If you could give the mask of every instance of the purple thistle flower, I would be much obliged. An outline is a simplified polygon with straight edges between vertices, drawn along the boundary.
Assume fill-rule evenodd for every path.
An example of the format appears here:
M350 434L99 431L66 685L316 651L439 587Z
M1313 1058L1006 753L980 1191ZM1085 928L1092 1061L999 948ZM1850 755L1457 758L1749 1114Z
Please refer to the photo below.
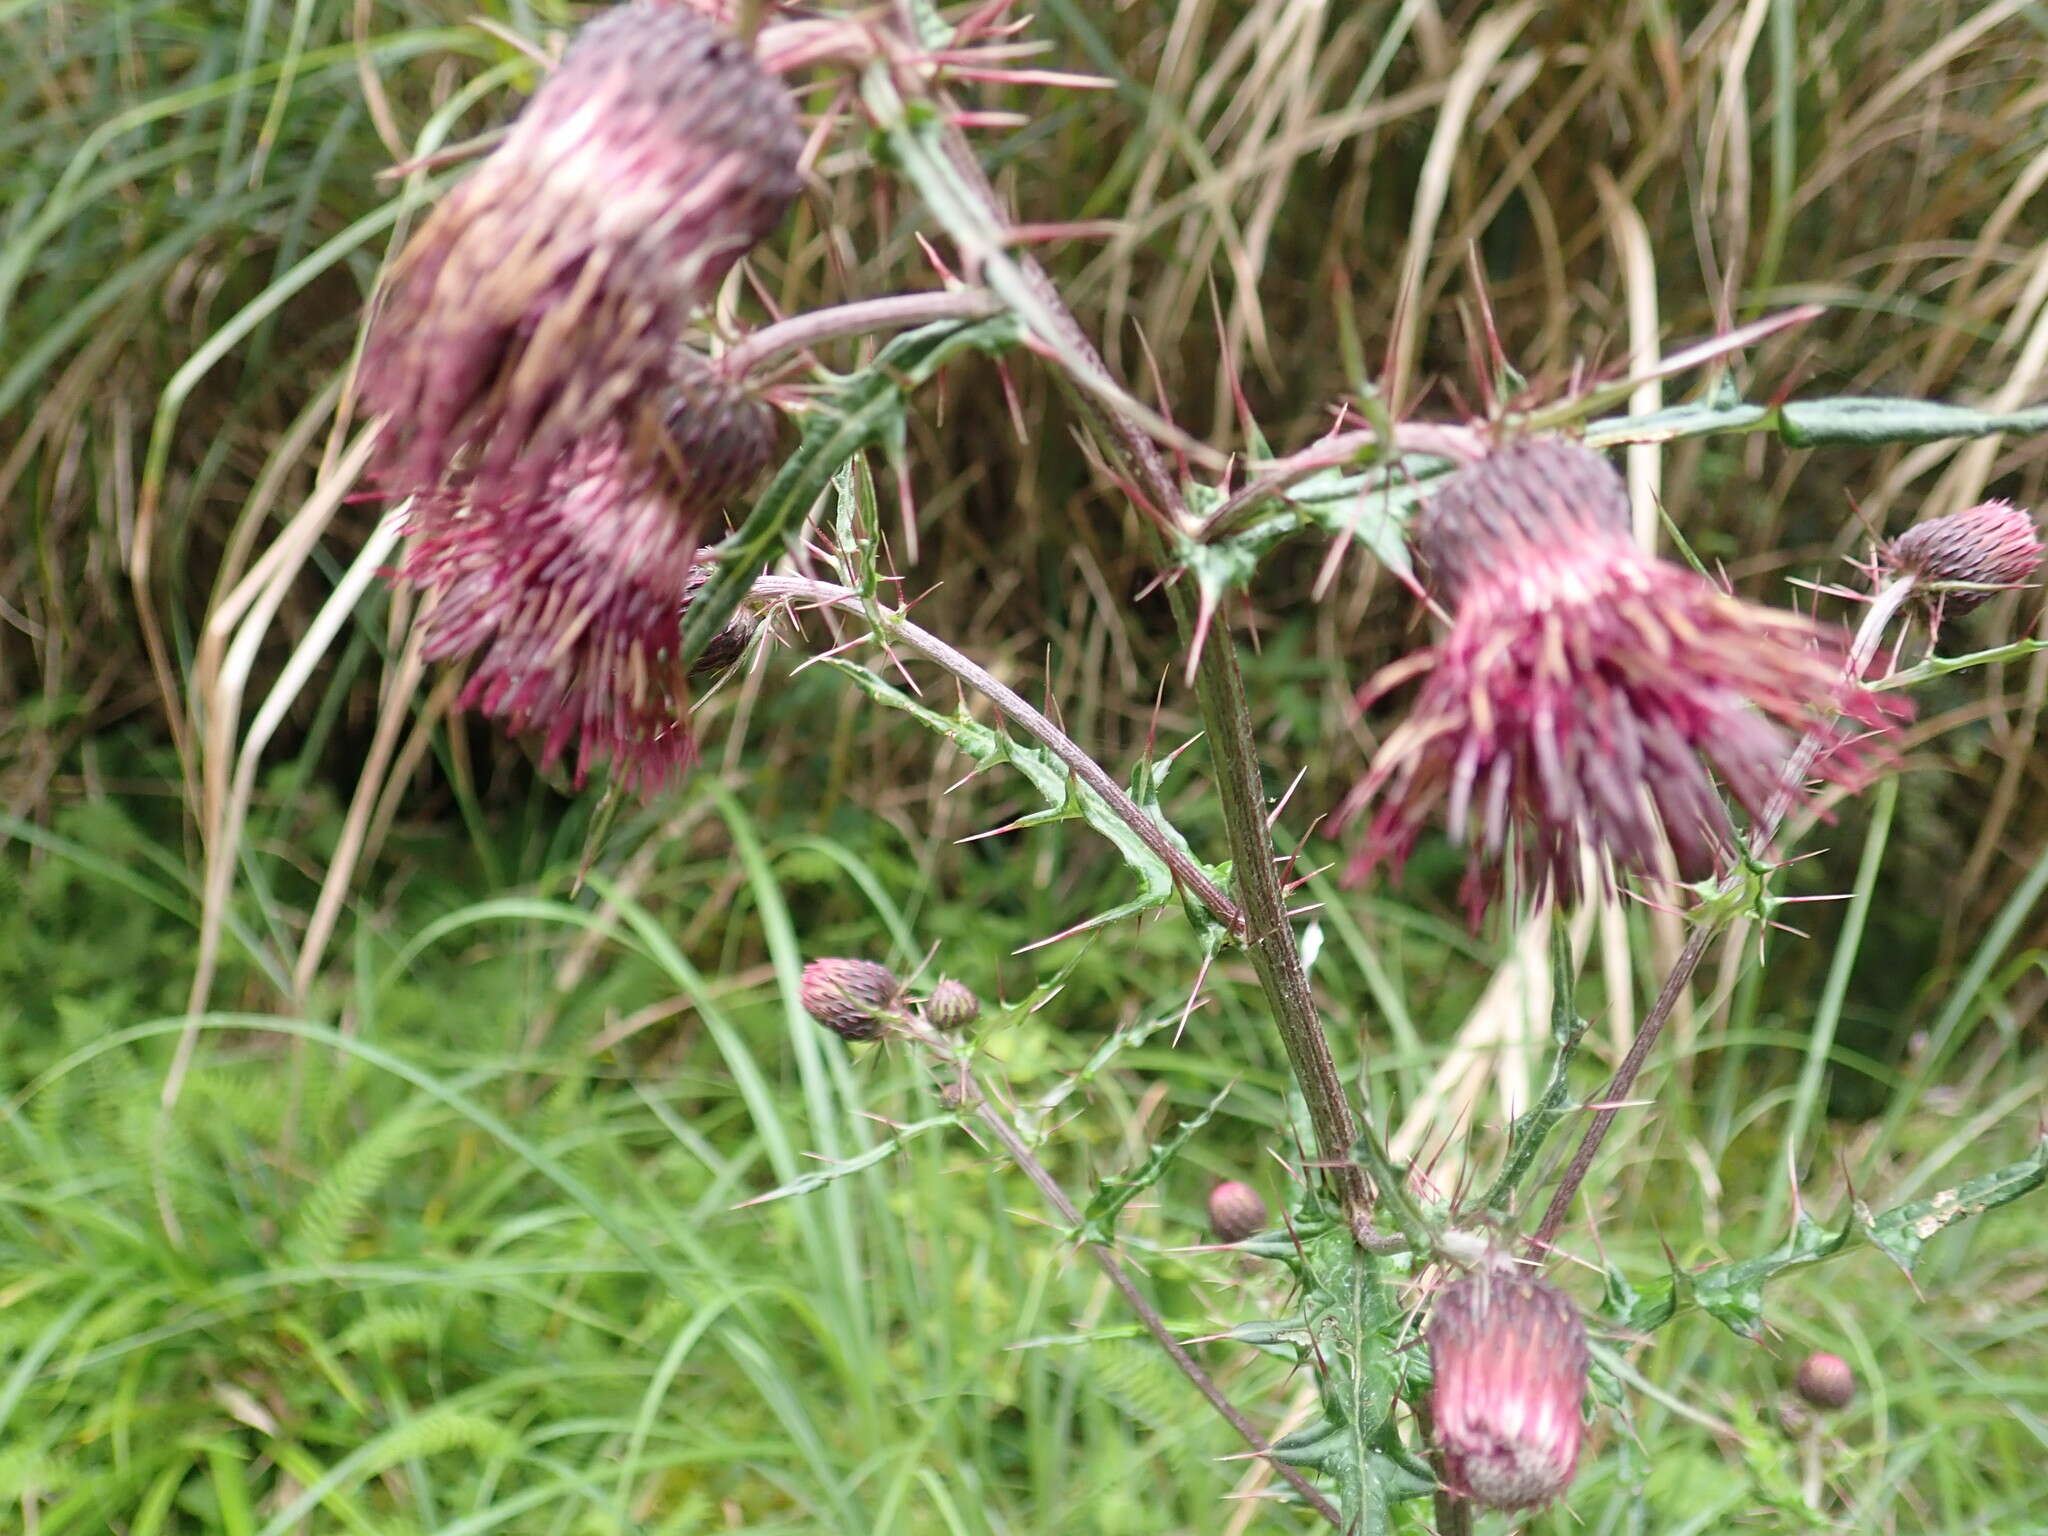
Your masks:
M573 738L579 743L573 777L580 788L594 759L604 756L625 788L651 795L681 773L695 756L687 722L688 682L719 676L738 662L756 628L752 615L738 614L686 674L675 663L685 610L710 573L710 561L698 557L701 538L728 498L758 475L775 454L775 414L693 354L677 353L678 380L659 454L646 455L613 431L585 441L533 491L488 493L476 484L446 483L415 498L401 578L435 596L423 620L427 660L471 659L473 674L458 703L500 719L514 732L541 731L543 768L553 765Z
M628 437L652 431L643 403L659 396L671 350L691 312L737 258L778 224L797 190L802 135L788 94L743 45L681 5L639 0L608 11L586 26L495 151L440 203L393 267L365 352L360 381L366 403L390 416L380 448L386 484L396 492L434 484L459 456L463 473L494 491L532 494L576 441L622 425Z
M1443 1289L1435 1301L1426 1332L1433 1377L1431 1405L1435 1436L1451 1491L1491 1508L1514 1511L1547 1505L1568 1488L1575 1474L1583 1436L1582 1404L1587 1384L1588 1354L1584 1323L1571 1300L1544 1282L1502 1266L1479 1269Z
M1463 901L1475 924L1512 863L1531 891L1579 892L1583 853L1592 853L1599 882L1611 883L1617 868L1654 873L1667 846L1683 879L1705 878L1734 847L1734 831L1715 777L1756 817L1775 796L1799 735L1840 713L1874 728L1904 706L1843 682L1844 637L1801 616L1744 603L1690 571L1641 553L1631 540L1626 485L1604 458L1574 443L1536 438L1502 448L1452 477L1429 505L1415 536L1437 594L1452 606L1450 630L1438 644L1387 668L1359 693L1361 706L1410 679L1423 679L1418 698L1339 813L1343 822L1378 804L1348 877L1359 879L1382 861L1405 862L1427 820L1441 810L1452 839L1473 847ZM1862 770L1870 751L1844 736L1820 760L1824 776L1846 782Z
M1999 590L2025 585L2044 561L2043 542L2031 514L2005 500L1992 500L1960 512L1923 521L1880 548L1876 564L1880 578L1911 577L1926 599L1945 616L1962 614L1982 604Z

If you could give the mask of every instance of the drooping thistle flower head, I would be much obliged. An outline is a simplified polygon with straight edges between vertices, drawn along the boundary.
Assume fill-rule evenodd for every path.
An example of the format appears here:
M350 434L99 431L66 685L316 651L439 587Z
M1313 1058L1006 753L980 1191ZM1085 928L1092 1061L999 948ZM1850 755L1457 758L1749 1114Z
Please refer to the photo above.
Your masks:
M1575 1475L1583 1434L1582 1403L1587 1385L1588 1353L1584 1322L1571 1300L1545 1282L1492 1263L1449 1285L1436 1296L1426 1335L1433 1376L1431 1410L1447 1481L1453 1491L1497 1510L1528 1509L1548 1504L1565 1491Z
M678 379L657 451L646 453L613 431L585 439L535 489L487 491L477 483L447 482L414 498L402 577L434 598L423 620L426 659L471 661L471 677L459 703L500 719L514 732L539 732L543 768L577 741L574 776L579 787L596 758L610 758L615 778L628 789L651 795L687 767L694 753L687 723L689 684L718 676L738 662L756 628L753 616L739 613L687 672L676 663L684 613L710 573L698 550L728 501L772 460L776 446L774 413L697 356L677 351Z
M922 1007L923 1017L932 1027L944 1031L964 1029L980 1017L982 1005L978 996L962 982L949 978L941 978L932 989Z
M1502 447L1451 477L1421 516L1415 538L1435 594L1450 607L1450 629L1438 644L1385 670L1360 693L1361 705L1419 676L1420 694L1340 813L1347 820L1376 807L1350 872L1357 879L1382 861L1403 862L1429 819L1441 813L1452 838L1472 850L1463 896L1475 922L1512 864L1528 889L1577 894L1585 854L1604 884L1619 870L1655 872L1667 848L1682 878L1703 879L1734 846L1734 831L1716 779L1756 816L1775 797L1798 735L1844 714L1873 727L1885 719L1875 695L1843 684L1843 638L1801 616L1744 603L1691 571L1640 552L1632 541L1626 485L1599 454L1561 439L1534 439ZM1842 780L1858 771L1862 754L1845 735L1821 761L1821 772Z
M1991 500L1963 511L1922 521L1879 549L1876 565L1881 578L1911 577L1924 606L1944 616L1960 615L1982 604L2001 590L2025 585L2044 561L2043 540L2031 514L2004 500Z
M1223 1181L1215 1185L1208 1196L1207 1207L1211 1230L1219 1243L1237 1243L1262 1231L1268 1223L1268 1209L1262 1197L1248 1185L1237 1181Z
M578 440L610 430L632 437L651 435L671 352L690 314L735 260L779 223L797 189L801 134L788 93L741 44L686 7L659 0L632 0L587 24L495 151L439 204L393 266L365 352L360 382L369 408L390 414L379 448L389 489L417 490L455 466L490 489L533 490Z
M809 962L804 969L800 990L801 1005L815 1021L850 1041L869 1041L879 1037L890 1020L901 1011L903 984L890 970L876 962L843 958L826 958Z

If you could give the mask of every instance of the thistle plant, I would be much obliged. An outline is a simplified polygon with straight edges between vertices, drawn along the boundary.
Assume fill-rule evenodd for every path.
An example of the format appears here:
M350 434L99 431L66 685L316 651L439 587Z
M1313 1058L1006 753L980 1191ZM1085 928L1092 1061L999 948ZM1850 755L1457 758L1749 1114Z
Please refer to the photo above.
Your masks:
M1162 1180L1217 1107L1186 1121L1134 1169L1077 1198L1049 1171L1052 1110L991 1090L983 1043L1020 1009L1055 1005L1056 975L1024 1002L988 1003L959 980L903 981L875 955L810 959L800 1005L839 1040L927 1062L941 1114L901 1135L962 1126L1017 1164L1169 1357L1304 1507L1342 1531L1390 1532L1405 1501L1432 1499L1437 1530L1469 1530L1472 1508L1568 1506L1592 1414L1627 1416L1627 1391L1588 1362L1693 1305L1754 1336L1768 1279L1867 1241L1909 1267L1930 1235L2040 1184L2048 1160L1992 1170L1932 1203L1858 1207L1838 1230L1803 1222L1776 1252L1654 1276L1612 1272L1597 1299L1564 1262L1575 1198L1707 947L1733 926L1776 911L1787 818L1892 771L1911 695L1879 660L1914 598L1950 617L2034 576L2042 546L2030 515L1998 502L1920 524L1879 545L1858 626L1738 598L1715 575L1653 552L1610 448L1760 429L1806 445L1982 435L2037 424L1902 400L1747 401L1728 370L1756 327L1683 352L1665 371L1712 366L1714 388L1655 419L1605 416L1612 380L1473 420L1398 413L1366 382L1333 412L1348 428L1287 454L1257 444L1243 471L1117 377L1011 221L964 130L989 122L959 96L990 83L1062 89L1083 83L1020 69L1003 5L945 16L913 0L887 13L773 22L751 40L679 5L636 0L590 22L490 157L447 195L393 266L371 323L362 376L387 492L408 499L400 580L420 590L424 656L470 668L462 700L590 769L639 794L690 794L689 688L737 666L767 631L800 646L816 610L852 632L820 657L853 688L1044 801L1015 825L1076 820L1109 842L1134 875L1130 901L1074 921L1061 938L1174 911L1189 948L1191 1006L1215 966L1247 962L1292 1071L1294 1198L1277 1216L1243 1183L1219 1183L1206 1201L1213 1236L1279 1266L1294 1288L1288 1313L1240 1329L1311 1373L1319 1411L1304 1429L1273 1436L1170 1326L1122 1247L1119 1215ZM1383 739L1336 819L1354 886L1381 880L1440 827L1464 860L1463 900L1474 928L1585 907L1628 893L1682 913L1692 931L1604 1089L1584 1081L1569 943L1554 946L1554 1057L1543 1097L1514 1115L1485 1197L1445 1196L1391 1153L1392 1107L1359 1095L1360 1066L1326 1029L1292 899L1273 788L1294 775L1254 737L1234 607L1266 556L1295 537L1365 548L1416 586L1440 634L1366 683L1358 704ZM973 354L1048 372L1077 404L1105 478L1131 498L1179 630L1178 682L1202 717L1205 828L1169 821L1159 788L1182 748L1117 777L1042 709L914 619L882 528L875 465L904 462L910 420L946 363ZM712 339L711 289L775 228L800 188L794 90L828 108L811 137L881 147L875 168L940 274L922 293L866 295ZM849 650L858 640L940 669L999 719L942 710ZM867 365L783 388L809 346L871 332ZM784 457L767 400L772 384L800 431ZM760 1197L809 1194L832 1173Z

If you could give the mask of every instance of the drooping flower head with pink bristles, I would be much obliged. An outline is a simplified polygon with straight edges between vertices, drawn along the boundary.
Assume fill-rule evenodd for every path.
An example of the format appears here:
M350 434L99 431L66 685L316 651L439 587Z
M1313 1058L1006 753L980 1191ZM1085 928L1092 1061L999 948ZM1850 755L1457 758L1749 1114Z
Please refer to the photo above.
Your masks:
M1463 897L1475 922L1512 866L1529 892L1578 893L1586 855L1604 884L1619 870L1657 872L1667 851L1683 879L1704 879L1736 845L1722 786L1755 816L1774 798L1799 735L1844 713L1867 726L1881 726L1891 705L1843 682L1844 638L1802 616L1744 603L1691 571L1642 553L1632 541L1626 485L1599 454L1563 439L1533 439L1501 447L1450 478L1424 511L1415 534L1434 594L1451 608L1450 630L1438 644L1385 670L1360 693L1362 704L1418 677L1422 686L1406 719L1387 739L1341 814L1347 821L1374 807L1369 828L1349 871L1357 879L1382 861L1403 862L1429 819L1441 814L1452 838L1472 851ZM1820 772L1839 780L1855 775L1866 752L1846 738L1822 758Z
M2044 561L2043 541L2032 514L2006 501L1994 499L1963 511L1922 521L1879 549L1875 565L1879 578L1910 577L1925 608L1943 617L1961 615L1987 601L1999 591L2026 585Z
M1538 1508L1555 1500L1573 1481L1583 1436L1582 1406L1587 1384L1588 1350L1584 1322L1572 1300L1546 1283L1501 1263L1484 1266L1446 1287L1435 1300L1426 1331L1432 1374L1431 1407L1435 1435L1451 1490L1496 1510Z
M378 448L383 482L394 493L420 490L453 469L491 494L529 494L557 472L560 460L583 438L619 433L652 441L669 354L693 311L737 258L778 224L796 193L802 137L789 94L744 45L685 7L658 0L632 0L589 22L495 150L438 205L393 267L365 350L360 383L368 406L389 416Z
M694 756L687 720L689 683L729 670L743 653L756 621L741 612L687 673L676 664L684 613L709 574L698 548L727 501L760 474L775 454L776 428L773 410L693 353L678 350L660 452L650 460L616 432L585 439L536 490L487 494L474 485L445 485L414 499L401 578L433 596L423 621L427 660L470 660L472 674L459 703L500 719L513 731L540 733L543 768L577 741L574 777L580 787L595 759L608 758L623 787L650 795L682 773Z

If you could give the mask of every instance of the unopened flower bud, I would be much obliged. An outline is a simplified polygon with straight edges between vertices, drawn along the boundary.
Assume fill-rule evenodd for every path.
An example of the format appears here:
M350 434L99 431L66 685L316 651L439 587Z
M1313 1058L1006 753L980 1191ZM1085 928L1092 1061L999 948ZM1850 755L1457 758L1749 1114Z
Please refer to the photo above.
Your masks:
M1879 570L1911 577L1919 584L1943 588L1959 583L1954 589L1931 592L1947 616L1965 612L1985 602L1996 590L2024 585L2044 560L2042 539L2031 514L2005 501L1994 499L1964 511L1919 522L1879 552Z
M1264 1228L1269 1220L1267 1206L1257 1192L1242 1182L1226 1181L1217 1184L1209 1194L1207 1205L1212 1232L1220 1243L1236 1243L1254 1235Z
M980 1017L982 1005L977 995L962 982L945 977L935 985L923 1007L924 1019L935 1028L948 1031L965 1028Z
M1432 1410L1447 1481L1453 1491L1492 1509L1513 1510L1541 1507L1561 1495L1574 1477L1583 1434L1581 1408L1587 1382L1588 1356L1585 1328L1576 1306L1555 1287L1504 1267L1486 1267L1450 1285L1437 1298L1426 1332L1433 1371Z
M1856 1392L1856 1377L1850 1365L1836 1354L1815 1352L1806 1357L1799 1366L1796 1381L1798 1393L1808 1404L1820 1409L1833 1410L1845 1407L1853 1400Z
M808 962L803 973L800 995L803 1007L813 1018L848 1041L869 1041L880 1036L886 1023L899 1007L903 985L891 971L877 963L857 959L829 958Z

